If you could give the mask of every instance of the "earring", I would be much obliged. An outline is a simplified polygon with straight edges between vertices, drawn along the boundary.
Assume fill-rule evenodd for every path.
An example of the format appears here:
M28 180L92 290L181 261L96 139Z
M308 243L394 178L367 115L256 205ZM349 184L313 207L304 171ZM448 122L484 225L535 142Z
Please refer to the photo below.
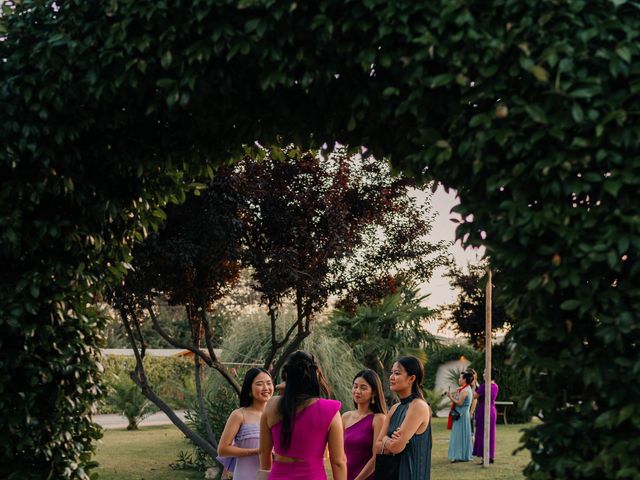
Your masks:
M375 398L372 398L371 403L371 404L375 404Z

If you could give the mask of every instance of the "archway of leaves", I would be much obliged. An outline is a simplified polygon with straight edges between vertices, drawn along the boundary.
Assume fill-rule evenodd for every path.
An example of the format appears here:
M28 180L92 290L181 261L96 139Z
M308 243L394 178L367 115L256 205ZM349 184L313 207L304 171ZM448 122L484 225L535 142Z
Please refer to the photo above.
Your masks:
M620 0L541 2L537 0L451 1L275 2L271 0L168 2L119 0L97 6L89 2L5 2L1 20L0 63L0 131L1 319L0 474L32 479L52 471L54 476L83 478L97 431L88 414L100 391L96 352L103 322L89 306L109 282L124 274L132 245L160 221L158 208L184 199L185 180L239 156L242 144L277 145L279 138L305 148L325 144L363 145L378 158L388 155L395 166L422 178L438 179L459 192L464 220L457 233L468 245L484 245L501 278L514 324L512 358L531 387L530 404L545 420L524 434L524 446L533 453L528 478L632 478L640 467L636 450L640 395L638 341L640 223L636 199L639 184L638 117L640 11L635 2Z

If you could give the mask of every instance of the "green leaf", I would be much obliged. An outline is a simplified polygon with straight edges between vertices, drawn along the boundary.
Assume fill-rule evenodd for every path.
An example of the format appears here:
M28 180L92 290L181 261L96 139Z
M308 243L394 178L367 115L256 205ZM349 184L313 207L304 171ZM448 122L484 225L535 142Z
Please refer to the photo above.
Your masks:
M619 181L614 179L609 178L604 181L603 186L604 191L605 191L614 197L617 197L618 193L622 186L622 182Z
M172 55L171 51L167 50L168 51L165 51L161 58L161 66L167 70L170 66L172 62Z
M584 113L581 107L578 103L574 103L572 107L571 112L573 118L577 123L581 123L584 119Z
M616 53L621 59L627 63L631 63L631 60L632 56L630 50L626 47L622 46L624 47L620 47L616 48Z
M545 113L539 106L535 105L528 105L524 107L526 111L533 120L538 123L544 124L548 124L547 118Z
M542 67L538 65L534 65L531 69L531 73L536 77L536 79L542 82L547 82L548 80L548 72Z
M156 81L156 86L162 88L168 88L173 86L176 82L174 79L168 78L162 78Z
M431 81L431 88L434 88L446 85L453 82L454 80L454 76L450 74L441 74L434 77Z
M567 311L574 310L580 307L582 303L582 302L576 299L570 299L572 300L567 300L561 303L560 305L560 309Z

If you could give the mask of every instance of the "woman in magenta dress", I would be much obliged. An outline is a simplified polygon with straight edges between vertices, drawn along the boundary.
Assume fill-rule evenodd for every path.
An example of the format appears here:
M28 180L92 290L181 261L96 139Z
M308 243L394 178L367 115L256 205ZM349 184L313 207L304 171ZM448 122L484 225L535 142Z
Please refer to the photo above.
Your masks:
M484 434L485 390L485 385L483 382L476 390L475 395L478 399L477 406L475 412L475 434L473 448L473 456L479 457L483 457L484 447ZM494 462L495 455L496 429L497 413L495 403L497 397L499 393L499 388L494 380L496 377L496 371L492 369L491 395L490 402L490 439L489 458L490 463Z
M283 378L285 382L284 394L280 397L274 397L269 402L261 419L260 434L260 464L259 479L280 480L327 480L324 464L324 456L327 445L334 480L346 480L347 469L344 449L342 420L339 410L341 405L339 401L320 398L322 394L328 396L329 390L323 375L314 357L307 352L297 351L289 356L283 368Z
M233 479L238 480L255 480L259 467L259 430L260 420L268 400L272 397L274 388L271 376L264 368L251 368L245 376L240 394L240 407L230 414L219 442L217 458L229 472L233 472Z
M379 376L372 370L366 369L357 373L352 383L352 393L355 409L343 414L345 452L347 457L347 480L374 480L375 456L373 446L381 430L386 414L386 404L382 391L382 386Z

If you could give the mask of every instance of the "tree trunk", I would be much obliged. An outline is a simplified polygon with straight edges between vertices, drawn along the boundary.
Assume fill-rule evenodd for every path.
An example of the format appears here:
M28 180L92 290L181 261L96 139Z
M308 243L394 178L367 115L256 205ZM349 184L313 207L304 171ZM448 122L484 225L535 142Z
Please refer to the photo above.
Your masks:
M205 452L214 460L217 455L217 449L211 443L189 428L175 413L171 407L155 394L149 385L144 368L144 364L125 311L121 309L120 314L132 347L136 361L136 367L134 371L130 372L130 377L141 390L143 394L163 412L182 433Z
M138 430L138 423L136 418L134 417L129 417L127 418L128 422L128 426L127 424L126 430L131 431Z

